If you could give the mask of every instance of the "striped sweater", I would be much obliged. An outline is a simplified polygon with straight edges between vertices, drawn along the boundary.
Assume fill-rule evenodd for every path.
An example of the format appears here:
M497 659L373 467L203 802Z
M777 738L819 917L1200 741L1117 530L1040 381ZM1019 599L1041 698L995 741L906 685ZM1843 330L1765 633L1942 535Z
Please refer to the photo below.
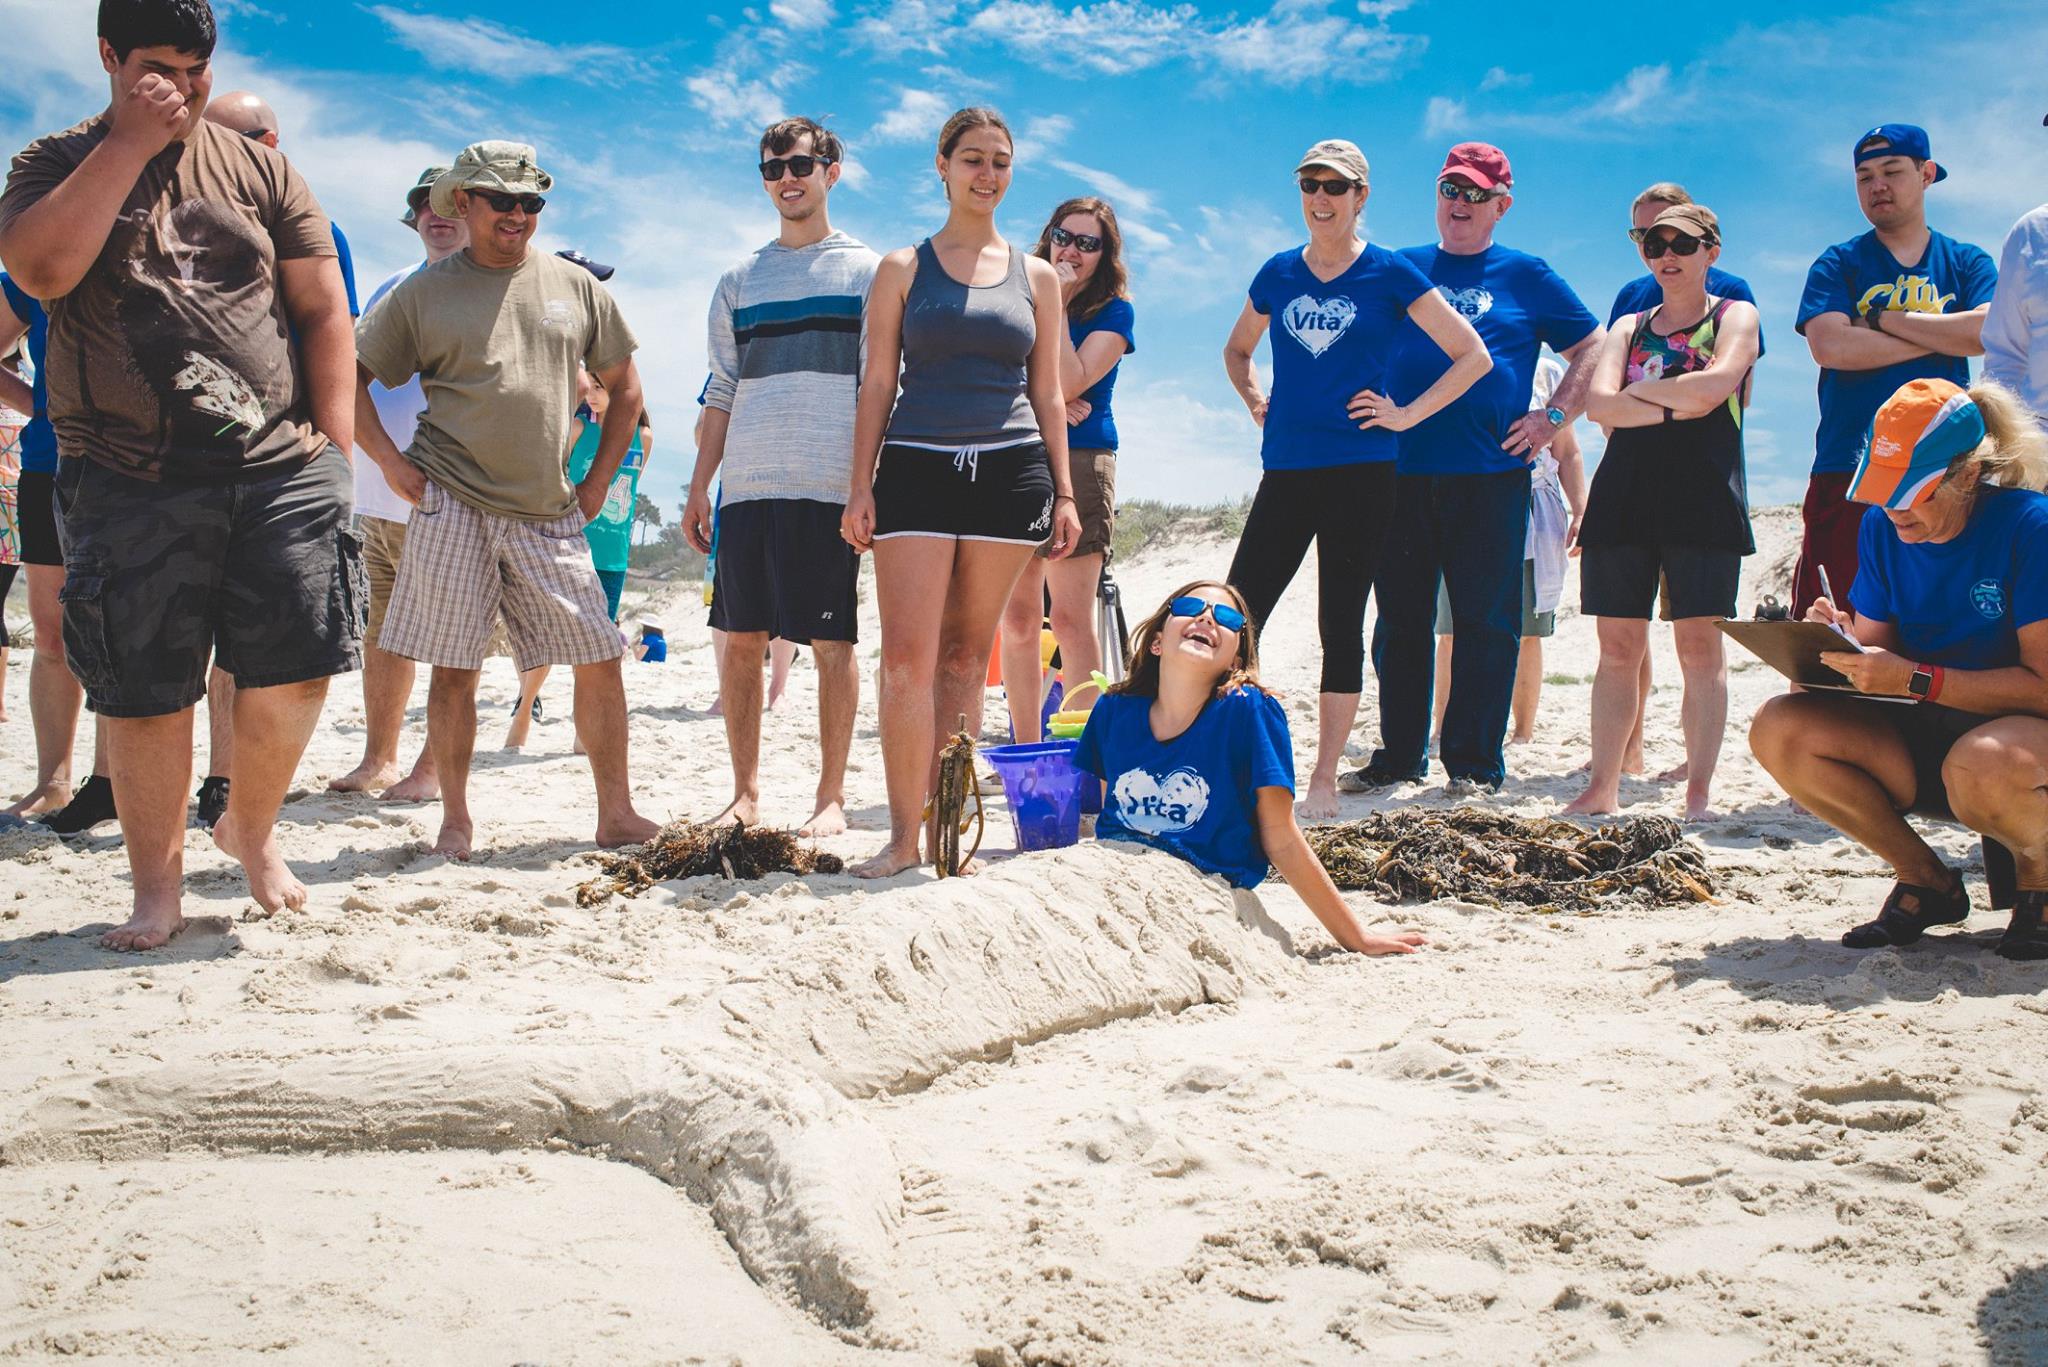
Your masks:
M710 309L708 351L711 376L704 403L731 414L720 473L724 503L766 499L808 499L842 505L850 485L855 398L861 362L865 300L880 258L847 234L835 231L817 244L794 249L770 243L724 274Z

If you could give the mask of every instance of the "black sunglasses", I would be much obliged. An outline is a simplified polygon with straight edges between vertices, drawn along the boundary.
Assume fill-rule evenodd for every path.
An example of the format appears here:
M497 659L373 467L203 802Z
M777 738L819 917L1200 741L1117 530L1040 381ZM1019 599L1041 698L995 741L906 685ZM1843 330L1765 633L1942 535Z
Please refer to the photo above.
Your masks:
M1700 238L1680 233L1675 233L1667 237L1647 235L1641 240L1641 251L1646 260L1656 260L1662 258L1668 251L1682 257L1694 256L1704 244Z
M1084 253L1092 254L1103 250L1104 243L1102 237L1086 234L1076 234L1056 226L1049 230L1049 241L1056 248L1074 247Z
M786 170L799 179L809 178L817 168L834 164L835 158L809 155L794 155L796 156L770 158L759 163L759 170L764 181L773 182L783 178Z
M515 208L522 209L529 215L539 214L547 203L544 197L537 194L509 194L478 190L471 193L481 196L494 212L504 214L512 213Z
M246 138L259 141L266 136L270 134L272 130L265 128L254 128L252 129L244 130L242 135Z
M1476 205L1502 196L1507 192L1500 189L1488 189L1444 179L1438 182L1438 192L1441 198L1447 200L1463 199L1467 204Z
M1305 195L1314 194L1318 189L1333 197L1345 195L1357 188L1358 183L1349 179L1335 179L1321 180L1310 177L1303 177L1298 181L1301 192Z

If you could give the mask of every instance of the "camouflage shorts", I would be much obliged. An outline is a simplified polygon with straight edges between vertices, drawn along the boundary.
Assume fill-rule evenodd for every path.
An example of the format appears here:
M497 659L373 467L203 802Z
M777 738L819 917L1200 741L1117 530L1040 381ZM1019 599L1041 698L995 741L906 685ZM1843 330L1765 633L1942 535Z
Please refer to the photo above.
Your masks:
M237 483L205 485L147 482L78 457L61 461L56 490L67 576L61 592L66 658L95 711L114 718L177 714L204 696L209 663L217 663L247 689L319 679L359 667L366 596L359 538L351 528L352 478L348 458L332 446L306 463Z

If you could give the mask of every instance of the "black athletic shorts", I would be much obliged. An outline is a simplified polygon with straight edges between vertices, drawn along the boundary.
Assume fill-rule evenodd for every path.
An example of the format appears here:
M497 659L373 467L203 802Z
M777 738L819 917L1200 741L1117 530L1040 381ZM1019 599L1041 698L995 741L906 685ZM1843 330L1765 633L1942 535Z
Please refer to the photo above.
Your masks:
M1045 446L1036 442L993 449L971 447L943 451L893 443L883 446L874 487L876 540L909 535L1037 546L1050 537L1055 486Z
M859 555L840 533L844 505L805 499L767 499L725 503L720 509L710 626L729 632L762 632L799 644L821 641L856 642L857 636Z
M18 510L20 557L23 564L60 567L64 562L57 526L54 492L54 475L48 472L22 471L19 482Z
M331 445L322 454L297 465L235 483L199 485L144 481L78 457L64 459L56 479L66 570L61 596L66 659L95 711L114 718L177 714L205 695L209 664L217 662L243 689L275 686L327 677L359 667L367 597L360 542L350 524L354 489L348 457Z
M1738 551L1684 546L1587 546L1581 554L1581 615L1650 620L1658 604L1660 575L1669 588L1669 617L1674 620L1698 617L1731 618L1735 616L1742 558Z

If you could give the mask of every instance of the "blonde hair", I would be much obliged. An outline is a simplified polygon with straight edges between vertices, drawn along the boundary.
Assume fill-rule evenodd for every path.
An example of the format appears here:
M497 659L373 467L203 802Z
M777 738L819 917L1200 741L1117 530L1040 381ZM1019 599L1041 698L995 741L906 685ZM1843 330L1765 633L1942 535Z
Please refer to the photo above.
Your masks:
M1982 379L1966 391L1983 418L1987 439L1973 450L1957 457L1950 467L1950 476L1971 465L1977 469L1979 484L2038 491L2048 489L2048 434L2033 413L2011 390L1995 382Z
M1637 195L1632 203L1631 212L1649 203L1660 203L1670 207L1695 203L1687 190L1676 182L1659 182L1648 187Z

